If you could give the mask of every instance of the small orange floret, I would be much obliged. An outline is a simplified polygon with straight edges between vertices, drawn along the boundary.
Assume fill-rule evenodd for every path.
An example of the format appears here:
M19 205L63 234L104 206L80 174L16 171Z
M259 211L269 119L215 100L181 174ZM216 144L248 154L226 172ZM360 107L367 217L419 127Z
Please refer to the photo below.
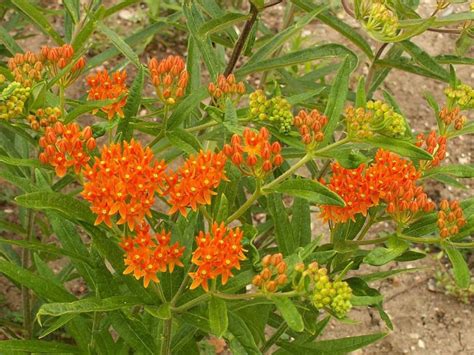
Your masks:
M118 71L109 76L108 70L104 69L103 71L99 71L94 75L87 76L87 82L90 87L88 94L88 100L117 100L116 102L102 107L102 111L106 113L109 120L113 118L116 114L123 119L124 115L122 108L125 106L127 100L128 90L125 82L127 75L126 71Z
M70 64L73 59L74 53L73 47L69 44L64 44L63 46L57 47L51 47L43 46L41 49L41 54L43 62L51 77L57 76L60 71ZM61 77L60 82L62 86L68 86L78 78L82 71L85 65L85 58L80 56L72 66L71 70Z
M173 172L166 177L168 188L164 194L168 196L168 202L171 206L169 213L170 215L178 211L186 217L188 207L196 210L199 205L207 205L211 203L211 197L216 194L214 189L218 187L221 181L226 179L224 168L225 168L226 158L222 152L214 153L209 151L205 152L201 151L199 154L190 156L178 170L177 172Z
M445 159L446 155L447 144L447 140L446 136L441 135L437 135L436 131L432 131L426 136L421 133L417 135L417 140L416 145L424 149L433 156L433 160L429 161L421 161L420 165L423 170L430 169L428 168L439 166L441 162Z
M293 124L297 127L300 133L302 140L304 144L309 145L315 146L324 139L324 135L323 130L324 126L329 122L326 116L321 114L319 111L314 109L309 114L305 110L301 110L294 118Z
M162 102L166 105L174 105L185 93L189 78L189 74L185 67L185 62L183 58L178 56L168 56L168 57L160 61L155 58L150 60L148 65L150 72L152 82L155 87L157 95Z
M136 237L124 237L119 244L125 252L124 264L127 266L123 273L126 274L133 274L136 279L144 278L144 287L148 287L150 281L159 282L157 275L158 272L173 272L175 266L183 266L181 259L185 248L180 246L177 242L170 246L171 233L164 230L152 237L150 230L149 225L142 225L135 228L136 233Z
M111 217L117 214L121 217L116 224L127 224L132 231L136 225L141 224L145 216L150 214L150 209L154 202L154 192L160 192L163 185L166 166L164 161L159 162L154 159L152 151L148 148L143 148L140 143L133 140L129 143L124 142L123 147L119 144L113 144L103 147L100 158L96 158L92 167L87 167L84 171L85 182L82 196L92 204L91 209L97 216L95 224L105 223L111 227Z
M45 164L49 164L55 168L56 175L60 177L64 176L69 168L74 168L75 173L78 174L82 168L86 166L90 158L89 153L91 146L95 147L95 140L89 133L91 127L86 127L81 131L79 125L75 123L64 125L60 122L56 122L54 126L50 126L45 128L44 136L40 138L39 143L42 150L39 156L40 161Z
M240 261L246 259L242 245L243 232L239 228L233 229L227 229L223 223L220 224L214 223L211 229L211 233L200 232L196 239L197 248L193 253L192 262L199 267L195 272L189 273L193 281L190 287L192 289L202 286L205 291L208 291L208 279L216 279L219 275L224 286L232 275L232 269L240 269Z
M259 132L255 132L248 128L244 128L243 137L236 134L231 138L231 143L224 146L223 151L244 174L261 178L268 174L283 163L283 159L281 155L281 146L279 142L270 143L270 134L266 128L261 128Z
M217 78L216 84L211 82L208 86L208 90L211 96L217 101L221 103L225 103L225 99L229 98L235 103L237 103L239 99L246 92L245 87L243 82L236 82L235 76L232 74L228 75L227 77L221 74Z
M21 84L25 87L31 87L36 82L41 81L44 67L42 60L41 55L27 51L25 54L17 53L13 57L8 60L8 68L12 73L15 81Z
M442 200L439 206L437 225L441 236L444 240L459 233L460 229L466 224L466 219L465 219L463 210L460 205L458 201L455 200L450 202L446 200Z

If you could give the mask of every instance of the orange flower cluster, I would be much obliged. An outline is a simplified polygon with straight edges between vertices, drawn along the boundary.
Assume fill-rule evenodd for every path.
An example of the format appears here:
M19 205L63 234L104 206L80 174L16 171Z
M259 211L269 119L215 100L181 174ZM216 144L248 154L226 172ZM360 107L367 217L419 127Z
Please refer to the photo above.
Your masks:
M416 169L411 162L403 159L393 153L379 149L372 164L366 168L363 164L355 169L345 169L335 162L332 166L332 175L328 187L342 197L347 205L343 207L326 205L321 206L321 215L325 221L330 220L336 223L345 222L350 219L354 219L355 215L359 213L366 215L369 208L378 205L381 200L387 204L387 212L393 215L395 219L401 223L406 223L420 211L431 211L434 207L434 203L429 200L422 187L415 185L421 174Z
M192 289L202 286L205 291L208 291L208 279L215 280L220 274L222 283L224 286L232 275L232 268L240 269L240 261L245 260L244 251L242 244L243 233L239 228L233 229L227 229L223 223L220 224L214 223L211 229L211 233L200 232L196 239L197 249L193 252L192 261L198 267L196 272L189 273L193 281L190 287Z
M462 227L466 224L463 211L458 201L452 201L442 200L440 204L440 211L438 212L438 216L437 225L440 231L440 236L445 239L457 234Z
M125 265L127 266L123 273L128 274L132 273L137 280L143 277L144 287L148 287L150 281L160 282L157 276L157 272L173 272L175 266L183 266L181 259L185 248L180 246L181 245L177 242L170 246L171 237L171 233L163 230L152 238L149 225L136 226L136 237L124 237L119 244L126 253L124 260Z
M267 255L262 259L262 264L263 268L261 272L252 279L252 284L260 288L265 292L274 292L285 285L288 281L287 268L287 264L283 259L283 255L280 253L277 254Z
M326 116L321 114L318 110L314 109L308 114L305 110L301 110L298 114L294 119L293 123L298 129L301 136L304 144L314 147L317 143L321 142L324 138L323 128L327 124L328 120Z
M51 77L55 76L64 68L71 63L74 55L74 48L69 44L65 44L60 47L49 47L45 46L41 48L41 53L45 67L50 73ZM85 61L84 57L80 57L71 68L60 80L61 85L65 87L69 85L77 79L81 73L85 65Z
M127 100L128 90L125 82L127 75L126 71L118 71L109 76L108 70L104 69L103 71L99 71L94 75L87 76L87 83L90 87L88 94L88 100L116 100L116 102L110 104L102 107L102 111L106 113L109 120L113 119L116 114L123 119L124 115L122 108L125 106Z
M52 125L57 122L59 117L61 116L61 112L59 107L48 107L44 109L42 108L37 109L35 113L27 116L27 119L32 129L38 131L42 127L44 128Z
M457 107L452 110L450 110L446 107L445 107L440 111L439 116L440 118L446 126L447 127L448 127L453 123L454 123L454 127L456 130L460 130L463 128L467 121L467 117L465 115L461 115L460 113L460 109L461 108Z
M438 136L436 131L432 131L426 136L422 133L418 134L417 137L416 146L423 148L429 153L433 156L433 160L429 161L424 161L420 162L420 166L425 170L440 165L441 161L445 159L446 155L447 143L447 139L445 135Z
M229 97L233 101L237 103L241 95L245 94L245 87L243 82L236 82L235 75L231 74L226 77L222 74L218 76L216 84L211 82L208 86L208 90L211 96L219 102L224 103L226 98Z
M134 230L135 226L141 224L146 216L151 214L150 209L154 202L154 192L160 192L164 182L164 173L166 166L164 161L159 162L154 159L152 151L148 148L144 149L139 142L132 139L130 143L124 142L122 147L119 143L102 147L100 160L97 156L92 167L88 166L84 171L84 176L86 180L82 196L92 204L91 209L97 216L95 223L97 225L103 222L110 227L112 225L111 217L118 213L120 217L116 224L123 224L127 223L130 230Z
M174 105L180 98L184 96L189 79L189 75L186 69L184 59L178 56L170 56L160 61L153 57L149 62L148 66L150 71L152 83L155 87L157 95L162 102L166 105Z
M12 73L14 77L14 81L18 82L24 87L32 87L34 83L40 81L42 78L43 65L41 56L29 51L23 54L18 53L13 57L8 60L8 68Z
M209 151L205 152L201 151L199 154L190 156L178 170L177 172L173 172L166 177L168 188L163 194L169 196L168 202L171 206L169 213L170 215L178 211L184 216L188 215L186 208L197 209L198 205L206 205L211 203L211 196L216 194L213 190L218 187L221 181L226 179L224 168L225 168L226 158L222 152L218 153L214 153Z
M72 123L65 125L60 122L56 122L54 126L46 127L44 135L39 139L39 144L43 151L39 154L39 160L44 164L49 164L55 168L56 175L60 177L64 176L69 168L73 167L76 174L80 172L83 167L87 165L90 157L87 151L92 151L96 146L95 140L92 136L92 129L88 126L81 130L78 124Z
M232 162L245 174L254 176L258 178L263 178L264 176L283 163L283 158L280 153L282 148L278 142L270 143L270 135L267 129L263 127L258 133L253 131L249 128L245 128L242 137L235 133L231 139L231 144L224 145L223 151L227 157L231 158Z

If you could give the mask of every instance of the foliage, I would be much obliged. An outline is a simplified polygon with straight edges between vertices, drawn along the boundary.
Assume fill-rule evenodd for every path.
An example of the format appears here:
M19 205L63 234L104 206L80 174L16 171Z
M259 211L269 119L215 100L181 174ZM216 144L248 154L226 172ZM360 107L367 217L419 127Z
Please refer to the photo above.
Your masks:
M462 189L461 179L474 178L474 166L444 162L453 138L474 132L468 117L474 101L473 88L457 79L455 65L473 65L473 59L463 56L472 41L473 11L458 11L446 16L440 12L452 2L439 0L431 16L423 19L417 12L418 1L342 1L343 8L363 26L359 32L335 16L335 7L307 0L286 1L282 27L277 32L263 21L278 1L251 0L244 12L240 2L192 1L147 1L148 24L122 36L108 25L123 9L137 9L138 1L124 0L107 7L100 1L65 0L59 8L51 11L25 0L11 0L0 3L0 12L7 21L0 29L0 51L6 60L0 64L0 178L14 188L16 197L2 196L19 211L12 221L1 215L0 228L6 234L0 241L0 272L22 291L22 326L11 330L11 322L2 322L12 339L0 342L0 352L93 353L177 353L207 349L202 340L212 335L223 338L233 353L261 354L278 347L278 353L347 353L383 338L386 332L329 340L318 339L331 319L351 323L351 307L376 307L389 332L393 327L383 308L383 295L369 284L404 270L377 271L377 265L418 259L424 255L410 250L413 244L435 244L444 251L453 266L452 278L459 289L472 289L470 271L460 250L474 247L474 200L431 201L425 186L431 178ZM392 93L381 88L391 70L399 70L443 82L446 99L438 103L430 93L423 93L434 112L428 118L437 122L437 130L414 133ZM432 57L412 40L426 30L458 34L457 53ZM303 47L300 35L314 18L346 37L351 47L331 42ZM181 35L188 47L172 56L143 60L142 52L159 37L178 41ZM23 50L22 43L26 24L34 26L43 45L37 53ZM109 46L92 56L88 49L99 35ZM357 78L356 74L365 61L370 64L368 74ZM84 294L73 293L68 284L83 284ZM391 220L390 229L378 234L378 224ZM364 264L371 268L368 274L352 273ZM63 267L56 273L49 265L58 260Z

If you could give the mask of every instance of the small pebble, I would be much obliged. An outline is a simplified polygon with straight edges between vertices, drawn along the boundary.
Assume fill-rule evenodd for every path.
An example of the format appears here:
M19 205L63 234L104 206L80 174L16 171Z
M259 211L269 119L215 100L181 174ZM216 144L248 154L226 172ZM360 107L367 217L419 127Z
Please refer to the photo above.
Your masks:
M418 347L422 349L425 349L426 347L425 342L421 339L419 339L418 342Z

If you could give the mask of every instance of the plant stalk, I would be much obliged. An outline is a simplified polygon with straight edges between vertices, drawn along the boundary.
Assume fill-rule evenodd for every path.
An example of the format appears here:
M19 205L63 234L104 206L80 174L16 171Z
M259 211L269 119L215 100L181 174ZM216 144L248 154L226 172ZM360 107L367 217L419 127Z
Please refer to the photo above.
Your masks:
M171 355L171 338L172 322L172 318L164 320L163 332L161 344L160 355Z
M23 313L23 324L27 334L27 339L32 339L33 331L33 325L31 313L31 303L29 290L26 286L22 285L21 290L22 303ZM29 209L27 215L27 230L26 241L28 242L32 241L33 237L33 233L35 213L32 209ZM27 269L30 267L31 252L28 248L23 248L21 255L22 264L22 268Z
M261 184L260 180L256 179L256 185L257 185L255 190L251 197L236 211L230 216L226 219L225 223L226 225L237 219L249 209L256 200L260 197L262 192L260 184Z

